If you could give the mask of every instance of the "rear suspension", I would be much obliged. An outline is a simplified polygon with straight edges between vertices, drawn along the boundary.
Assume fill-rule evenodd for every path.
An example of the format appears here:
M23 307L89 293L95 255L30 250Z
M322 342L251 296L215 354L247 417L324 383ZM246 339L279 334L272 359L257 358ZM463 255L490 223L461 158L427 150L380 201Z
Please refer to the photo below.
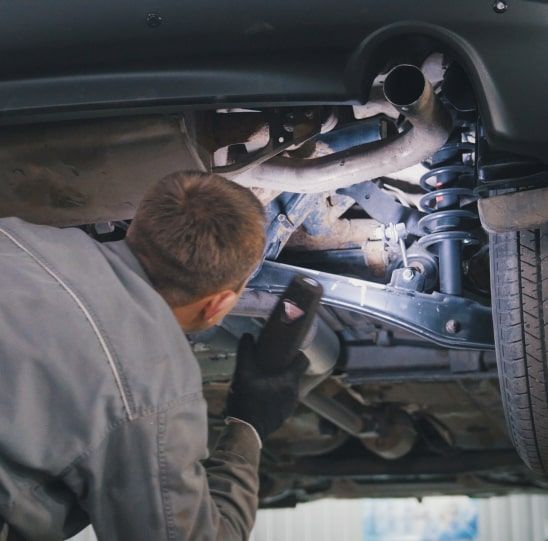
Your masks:
M462 251L464 245L478 244L479 240L474 234L465 229L479 219L476 211L464 208L477 200L472 188L475 179L474 156L475 144L466 140L467 131L463 128L457 128L447 144L434 154L429 163L424 164L431 169L421 178L420 185L427 193L420 200L421 210L427 214L418 223L423 235L419 240L419 244L438 256L440 292L452 295L462 295Z

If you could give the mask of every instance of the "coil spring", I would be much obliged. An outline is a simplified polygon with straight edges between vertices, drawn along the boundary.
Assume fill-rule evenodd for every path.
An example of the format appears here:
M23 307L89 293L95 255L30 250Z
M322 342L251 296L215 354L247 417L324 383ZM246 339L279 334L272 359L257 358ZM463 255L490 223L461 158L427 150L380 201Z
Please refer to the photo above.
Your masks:
M424 235L419 240L419 244L438 255L440 283L440 292L459 296L462 292L462 245L477 244L480 240L463 227L478 219L477 214L460 206L477 199L471 188L456 185L465 177L473 177L475 173L474 166L463 163L463 154L474 151L474 144L465 142L455 141L447 144L432 157L432 164L444 164L433 168L420 179L422 189L427 192L420 200L420 208L427 214L418 223Z

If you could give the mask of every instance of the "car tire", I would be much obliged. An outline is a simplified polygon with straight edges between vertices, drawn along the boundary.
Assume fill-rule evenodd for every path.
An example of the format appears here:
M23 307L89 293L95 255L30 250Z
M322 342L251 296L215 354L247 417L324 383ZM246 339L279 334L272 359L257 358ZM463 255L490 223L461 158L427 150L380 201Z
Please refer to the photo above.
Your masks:
M522 459L534 472L544 475L548 475L548 368L547 364L548 334L548 224L539 229L490 235L491 273L491 285L493 304L493 314L497 359L502 399L509 433L515 447Z

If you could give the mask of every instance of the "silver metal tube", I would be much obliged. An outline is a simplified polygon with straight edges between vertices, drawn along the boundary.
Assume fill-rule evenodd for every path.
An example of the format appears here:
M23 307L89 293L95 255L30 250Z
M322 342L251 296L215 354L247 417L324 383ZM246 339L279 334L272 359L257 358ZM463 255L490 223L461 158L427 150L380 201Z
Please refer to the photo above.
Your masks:
M316 413L344 431L352 435L357 436L361 435L364 430L364 422L361 416L340 402L316 390L313 390L305 396L300 401Z
M267 188L300 193L316 193L335 190L350 185L390 174L423 161L437 151L447 140L452 129L452 121L451 116L434 92L431 85L419 68L409 65L401 65L392 69L385 79L384 92L386 98L412 125L411 129L390 139L363 145L315 159L296 159L281 157L274 158L231 178L236 182L245 186Z
M310 364L300 387L301 402L313 411L347 433L356 436L362 435L364 429L364 422L361 416L345 405L331 397L321 393L315 387L330 375L339 355L340 345L338 337L321 318L317 317L313 326L305 339L301 348L302 353L308 358ZM253 317L268 317L274 308L278 300L277 296L266 292L246 291L232 313L234 315Z

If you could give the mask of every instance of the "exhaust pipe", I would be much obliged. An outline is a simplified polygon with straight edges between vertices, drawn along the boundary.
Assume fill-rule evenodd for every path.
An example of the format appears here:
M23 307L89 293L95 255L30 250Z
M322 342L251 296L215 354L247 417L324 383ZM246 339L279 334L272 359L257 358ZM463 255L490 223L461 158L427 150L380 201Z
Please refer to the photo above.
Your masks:
M429 157L445 144L452 130L452 120L451 116L434 92L430 83L418 67L411 65L399 65L392 69L385 78L384 87L384 96L389 103L405 116L412 126L407 132L379 142L362 145L315 159L299 159L276 157L232 177L228 176L234 181L244 186L265 188L298 193L315 193L332 191L371 179L388 175L421 162Z
M315 388L329 376L334 368L340 353L340 345L339 338L323 319L317 316L300 349L309 362L309 366L301 382L299 393L302 402L322 417L327 419L347 433L357 435L363 431L364 423L362 417L346 406L331 398L318 393ZM278 297L267 292L246 290L230 315L250 317L268 317L277 303Z
M412 421L406 413L395 409L387 411L381 418L379 425L380 433L376 433L361 413L355 411L347 405L330 396L324 394L316 388L323 381L330 376L340 354L340 343L338 337L322 318L317 317L302 345L301 351L309 361L309 367L302 381L299 393L301 402L321 417L327 420L347 434L359 438L364 446L372 452L389 460L400 458L408 453L414 445L417 437ZM278 297L267 292L246 290L230 315L252 317L268 317L277 303Z

